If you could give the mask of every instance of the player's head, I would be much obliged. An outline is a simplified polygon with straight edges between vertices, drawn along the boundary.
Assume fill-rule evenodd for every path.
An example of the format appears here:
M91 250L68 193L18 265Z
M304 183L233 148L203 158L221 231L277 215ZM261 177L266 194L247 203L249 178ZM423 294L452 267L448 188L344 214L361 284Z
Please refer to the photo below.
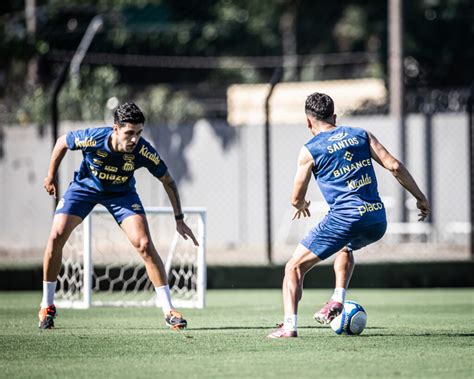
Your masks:
M335 116L334 112L334 103L331 97L325 94L316 92L308 96L305 103L305 112L308 118L327 123L335 125L336 114Z
M135 124L145 124L145 117L140 109L135 103L131 102L129 103L127 102L117 107L114 113L114 124L115 124L121 127L126 126L124 125L128 123Z
M113 144L116 150L120 152L132 152L136 147L144 126L145 118L142 112L136 104L131 102L129 103L124 103L117 108L114 113L114 125Z

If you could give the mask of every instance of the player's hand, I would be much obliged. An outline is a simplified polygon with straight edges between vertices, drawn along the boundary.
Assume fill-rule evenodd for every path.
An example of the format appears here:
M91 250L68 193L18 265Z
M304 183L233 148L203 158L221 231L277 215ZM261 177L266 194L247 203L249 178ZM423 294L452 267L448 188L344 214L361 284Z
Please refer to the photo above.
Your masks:
M195 246L199 246L199 244L193 233L183 220L177 220L176 223L176 229L179 234L186 240L189 238L187 237L191 238Z
M296 210L292 218L292 220L299 219L302 217L310 217L311 215L310 210L309 212L309 207L311 203L311 201L306 201L306 199L302 207Z
M416 205L420 212L418 215L419 218L418 221L424 221L429 215L431 211L429 203L427 199L425 197L424 199L418 200L417 201Z
M57 182L56 178L51 176L47 176L44 180L44 184L43 185L48 194L54 196L54 198L57 198Z

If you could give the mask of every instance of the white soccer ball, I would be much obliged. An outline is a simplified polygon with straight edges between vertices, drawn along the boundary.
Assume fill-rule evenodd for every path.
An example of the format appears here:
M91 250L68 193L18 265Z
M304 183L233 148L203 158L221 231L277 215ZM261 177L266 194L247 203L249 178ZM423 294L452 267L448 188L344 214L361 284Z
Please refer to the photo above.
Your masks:
M333 331L337 334L357 335L362 333L367 323L367 315L364 309L361 305L354 301L346 301L344 304L344 308L342 313L334 319L330 324Z

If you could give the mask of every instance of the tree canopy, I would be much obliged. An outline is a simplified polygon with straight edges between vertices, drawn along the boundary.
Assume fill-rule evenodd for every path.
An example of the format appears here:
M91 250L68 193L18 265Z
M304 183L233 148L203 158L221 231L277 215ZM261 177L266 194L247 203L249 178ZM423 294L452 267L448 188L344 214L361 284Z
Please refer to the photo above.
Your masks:
M35 12L36 30L28 32L24 0L13 0L0 3L0 52L3 58L0 62L0 97L20 100L29 65L33 59L37 62L38 83L44 93L58 74L61 65L69 59L79 43L92 17L100 13L104 18L104 26L94 40L84 64L92 67L109 66L115 81L113 85L128 85L133 92L152 85L165 85L175 87L194 86L193 90L203 93L212 91L219 92L228 84L236 82L256 83L268 81L275 67L282 64L282 56L289 53L282 42L286 33L295 41L292 52L297 54L297 80L347 79L356 76L375 76L386 78L387 66L387 2L378 0L346 0L334 2L324 2L309 0L105 0L37 0ZM474 39L474 13L471 0L413 0L404 2L404 48L406 85L410 88L466 87L473 81L474 51L470 45ZM288 15L293 18L294 24L285 23Z

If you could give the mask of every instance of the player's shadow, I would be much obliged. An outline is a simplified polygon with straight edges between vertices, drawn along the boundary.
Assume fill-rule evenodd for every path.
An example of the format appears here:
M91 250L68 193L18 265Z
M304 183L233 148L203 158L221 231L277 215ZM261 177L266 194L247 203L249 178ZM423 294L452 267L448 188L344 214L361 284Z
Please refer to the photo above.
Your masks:
M370 333L374 330L380 330L391 329L386 327L367 327L362 335L352 336L344 336L347 337L368 338L379 337L405 337L409 336L411 337L432 338L437 337L460 338L466 337L470 338L474 337L474 332L459 333L453 332L420 333L407 334L403 333ZM232 326L210 327L193 327L187 328L188 332L197 331L215 331L262 330L268 331L276 328L278 325L267 325L263 326ZM329 326L316 325L314 326L299 326L298 330L304 329L308 330L312 329L323 330L330 330ZM156 326L149 327L151 328L145 327L146 328L127 327L126 330L156 330ZM91 330L91 327L76 327L73 329L84 329ZM116 327L105 328L105 329L116 330ZM56 330L67 329L59 327L55 327ZM47 331L41 331L40 334L47 332ZM100 330L104 330L104 328L99 328Z
M222 150L222 154L228 154L230 146L238 142L237 129L229 126L226 122L214 120L207 120L204 124L198 124L195 122L187 122L179 125L171 124L155 124L149 125L148 131L151 141L169 167L172 173L174 178L178 184L185 180L192 181L194 173L190 170L190 158L187 150L192 147L193 143L198 143L194 141L200 134L200 129L208 127L215 140L206 142L209 144L215 143L220 146Z
M269 325L265 326L248 326L250 327L234 326L213 327L193 328L188 328L188 330L200 331L223 330L265 330L274 329L278 327L277 325ZM328 329L328 327L326 326L299 326L298 329Z
M474 337L474 333L460 333L450 332L428 333L415 333L411 334L395 333L371 333L375 330L386 330L391 328L383 327L368 327L363 334L356 336L359 338L385 337L389 336L392 337L404 337L408 336L413 337L420 337L424 338L443 337L457 338L464 337ZM268 330L275 329L278 325L268 326L251 326L247 327L239 326L206 327L200 328L188 328L189 331L197 331L230 330L228 331L237 330ZM317 326L299 326L298 329L316 329L321 330L323 329L330 330L329 326Z
M406 336L415 337L431 338L436 337L448 337L452 338L467 337L474 337L474 333L465 333L443 332L437 332L433 333L414 333L410 334L398 333L390 333L362 334L357 337L363 337L367 338L374 337L388 337L386 336L395 337L408 337ZM369 329L374 329L373 327Z

